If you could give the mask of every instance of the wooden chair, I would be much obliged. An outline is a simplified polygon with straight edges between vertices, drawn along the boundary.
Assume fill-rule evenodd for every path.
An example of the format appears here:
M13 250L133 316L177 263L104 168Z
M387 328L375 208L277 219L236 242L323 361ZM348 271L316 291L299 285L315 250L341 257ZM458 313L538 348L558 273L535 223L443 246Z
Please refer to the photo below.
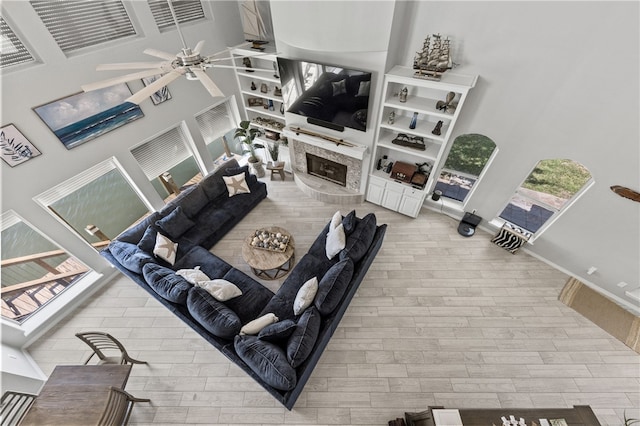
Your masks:
M88 364L93 356L97 355L99 359L99 364L147 364L147 362L131 358L124 347L119 341L109 334L104 332L97 332L94 331L90 332L77 333L76 336L88 345L94 351L87 359L84 364ZM115 354L114 356L107 356L107 354Z
M1 402L1 408L0 417L2 426L11 426L18 425L31 406L36 396L32 394L13 391L7 391L2 395Z
M127 425L135 402L150 402L150 399L137 398L125 391L116 387L110 387L110 392L108 400L101 418L98 423L99 426L120 426Z

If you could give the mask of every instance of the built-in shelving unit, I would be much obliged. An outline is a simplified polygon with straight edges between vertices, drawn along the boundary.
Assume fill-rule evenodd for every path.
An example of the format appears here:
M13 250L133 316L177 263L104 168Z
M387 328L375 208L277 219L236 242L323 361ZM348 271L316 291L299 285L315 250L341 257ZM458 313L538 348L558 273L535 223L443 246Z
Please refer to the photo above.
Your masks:
M266 44L263 52L252 49L247 45L243 45L230 49L235 68L235 74L241 97L242 105L246 119L252 122L252 126L262 129L265 133L270 132L273 138L263 136L256 138L257 142L266 146L272 144L274 140L279 140L285 125L284 105L282 95L277 93L277 90L282 88L277 69L277 62L274 45ZM280 145L280 160L285 160L285 170L291 171L291 163L286 146ZM253 72L245 66L244 61L249 56ZM266 162L269 158L265 150L262 158Z
M452 132L470 89L476 85L477 76L463 75L446 72L439 81L424 80L413 77L414 69L397 65L384 77L382 103L377 121L372 164L369 180L366 200L412 217L417 217L426 196L436 184L437 175L431 172L424 187L417 187L392 179L389 173L377 168L378 162L385 154L390 162L399 161L412 164L429 163L433 171L438 169L449 144ZM426 149L421 150L392 143L400 134L405 134L410 139L422 137ZM437 107L439 101L445 102L450 91L456 95L451 103L455 108L442 109ZM406 101L401 101L400 93L405 87L407 91ZM439 121L442 121L439 135L432 133ZM410 125L415 112L417 116L415 128L411 129ZM388 120L391 113L395 114L394 120Z

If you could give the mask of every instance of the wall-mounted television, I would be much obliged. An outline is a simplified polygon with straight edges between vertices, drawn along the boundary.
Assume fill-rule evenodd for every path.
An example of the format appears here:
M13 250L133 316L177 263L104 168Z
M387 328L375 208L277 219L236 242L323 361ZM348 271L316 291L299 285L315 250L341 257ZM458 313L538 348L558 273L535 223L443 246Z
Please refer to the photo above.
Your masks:
M346 68L341 66L324 64L302 60L277 57L278 65L282 87L283 100L288 113L296 114L306 118L308 123L325 127L342 132L346 127L366 132L371 81L371 73L359 70Z

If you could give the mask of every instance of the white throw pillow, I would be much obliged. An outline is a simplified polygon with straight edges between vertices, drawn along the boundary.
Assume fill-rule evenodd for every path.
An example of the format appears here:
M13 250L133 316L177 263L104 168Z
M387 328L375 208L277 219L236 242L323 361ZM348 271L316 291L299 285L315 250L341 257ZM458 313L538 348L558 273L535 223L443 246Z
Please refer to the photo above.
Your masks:
M196 266L195 268L191 269L181 269L176 271L176 275L183 276L189 283L196 285L198 282L209 281L211 280L204 272L200 271L200 266Z
M247 193L251 193L245 179L245 173L243 172L233 176L223 176L228 191L229 197L240 194Z
M325 247L327 259L333 259L339 252L345 248L346 244L346 236L342 222L334 229L330 230L327 235Z
M337 228L340 223L342 223L342 215L340 211L336 211L332 217L331 222L329 228L329 232L334 229Z
M259 333L263 328L278 321L278 317L276 317L274 313L269 313L251 321L243 326L240 331L240 335L255 335Z
M175 262L178 244L175 243L165 236L158 232L156 236L156 242L153 250L153 254L161 259L166 261L172 266Z
M293 305L294 315L300 315L308 307L312 304L316 294L318 290L318 282L317 277L313 277L306 282L302 286L298 291Z
M226 280L222 279L213 279L215 280L201 281L197 282L197 286L204 288L208 292L217 300L223 302L242 295L242 291L234 284Z

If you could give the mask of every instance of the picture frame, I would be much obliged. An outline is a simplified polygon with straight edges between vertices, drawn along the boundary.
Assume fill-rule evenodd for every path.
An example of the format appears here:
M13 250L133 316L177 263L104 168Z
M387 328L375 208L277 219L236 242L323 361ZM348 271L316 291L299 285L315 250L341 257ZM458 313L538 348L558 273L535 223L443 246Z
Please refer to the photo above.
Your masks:
M80 92L33 108L34 111L65 147L69 150L144 116L143 112L138 105L125 101L133 94L126 83L116 85L88 92Z
M4 161L11 167L21 164L37 156L41 155L41 153L18 129L14 124L8 124L0 128L0 153Z
M166 101L172 99L172 97L168 89L168 86L165 86L160 89L152 94L150 97L154 105L157 105ZM149 77L147 77L140 79L145 87L149 85L154 82L163 75L160 74Z

